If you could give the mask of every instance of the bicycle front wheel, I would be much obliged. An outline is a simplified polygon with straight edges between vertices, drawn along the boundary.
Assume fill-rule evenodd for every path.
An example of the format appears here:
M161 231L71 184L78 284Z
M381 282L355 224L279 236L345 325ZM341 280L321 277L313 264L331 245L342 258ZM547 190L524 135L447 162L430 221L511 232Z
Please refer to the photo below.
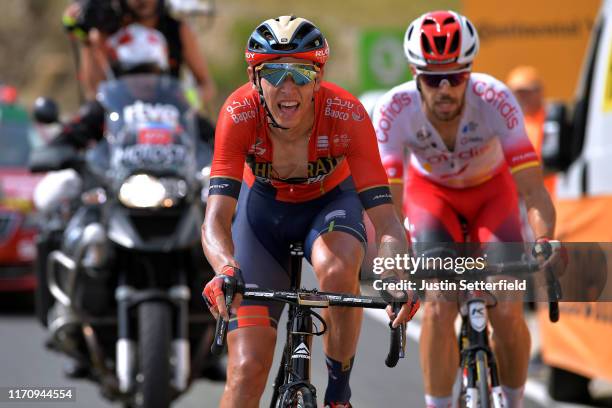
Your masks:
M477 374L476 385L478 392L478 408L489 408L490 406L489 390L487 357L485 351L478 351L476 354L476 364Z
M317 408L316 402L316 398L312 392L308 387L304 386L300 386L292 389L288 389L280 400L279 408Z

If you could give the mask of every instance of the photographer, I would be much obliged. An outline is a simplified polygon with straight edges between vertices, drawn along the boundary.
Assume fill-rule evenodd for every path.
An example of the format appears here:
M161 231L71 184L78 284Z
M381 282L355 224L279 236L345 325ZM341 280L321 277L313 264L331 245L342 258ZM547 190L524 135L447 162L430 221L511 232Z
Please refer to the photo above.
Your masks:
M181 67L185 64L192 73L197 83L202 105L206 105L216 94L215 84L210 75L206 61L198 46L197 38L187 23L176 19L169 15L163 0L77 0L64 11L63 22L65 27L75 39L80 40L80 58L79 77L86 99L94 99L98 83L108 78L113 68L109 61L109 49L105 41L120 28L132 23L137 23L149 28L154 28L163 34L168 44L169 60L169 71L172 76L179 77Z

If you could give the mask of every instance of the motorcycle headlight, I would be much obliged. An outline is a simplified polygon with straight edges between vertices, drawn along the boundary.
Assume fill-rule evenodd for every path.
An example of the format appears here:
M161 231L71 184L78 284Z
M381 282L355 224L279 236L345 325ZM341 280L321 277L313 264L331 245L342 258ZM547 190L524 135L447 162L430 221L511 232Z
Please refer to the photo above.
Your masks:
M128 207L135 208L148 208L171 207L179 203L180 200L186 196L187 192L187 185L185 181L181 179L171 178L158 178L143 174L129 176L121 186L119 190L119 199L122 204Z

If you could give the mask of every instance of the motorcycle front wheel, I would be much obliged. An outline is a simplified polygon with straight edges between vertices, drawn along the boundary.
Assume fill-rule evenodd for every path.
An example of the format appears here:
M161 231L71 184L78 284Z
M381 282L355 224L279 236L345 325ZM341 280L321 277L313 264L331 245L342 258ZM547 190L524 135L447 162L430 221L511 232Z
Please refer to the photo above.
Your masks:
M171 312L169 304L162 302L144 302L138 306L139 344L139 376L137 396L137 405L144 408L169 408L171 400L170 379Z

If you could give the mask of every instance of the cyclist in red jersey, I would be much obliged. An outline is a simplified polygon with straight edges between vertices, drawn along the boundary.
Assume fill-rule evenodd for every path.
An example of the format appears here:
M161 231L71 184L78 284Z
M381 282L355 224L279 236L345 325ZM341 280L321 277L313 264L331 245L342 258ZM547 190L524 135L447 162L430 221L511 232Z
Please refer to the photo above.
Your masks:
M543 183L541 167L525 131L523 116L512 94L503 83L485 74L471 73L471 66L479 46L477 31L466 17L450 11L437 11L424 14L411 23L405 34L404 46L415 80L395 87L382 97L374 111L373 118L383 163L388 175L397 212L405 215L412 240L430 256L448 249L443 243L463 242L464 236L461 223L465 223L469 241L484 243L484 249L493 247L495 242L522 242L521 227L518 210L517 191L525 201L530 225L536 238L546 240L554 234L555 210ZM420 347L427 408L450 408L453 404L451 392L460 358L453 325L458 312L456 303L435 301L425 303ZM508 407L522 407L522 391L526 380L530 343L530 336L522 314L523 305L519 302L500 302L490 312L490 319L494 328L493 343L499 366L503 393ZM521 256L516 250L511 254L503 253L504 257Z
M387 179L378 154L374 130L364 109L357 99L339 87L323 81L323 69L329 53L327 42L318 28L305 19L287 16L263 21L250 36L246 51L249 81L228 97L219 116L206 217L202 230L202 242L207 258L218 275L206 285L203 294L212 313L230 320L227 342L229 351L227 383L221 402L222 407L258 407L273 357L277 322L283 307L252 301L241 302L229 315L222 294L222 275L243 280L246 285L283 290L289 287L289 242L303 240L305 257L312 265L322 291L359 293L358 273L364 254L365 233L362 216L364 208L374 225L381 243L380 256L392 256L406 250L407 244L401 224L393 209ZM331 329L324 339L324 349L330 376L324 402L328 407L350 407L349 377L356 349L362 315L360 309L339 309L323 311ZM411 308L406 305L394 319L394 325L410 320L419 304Z

